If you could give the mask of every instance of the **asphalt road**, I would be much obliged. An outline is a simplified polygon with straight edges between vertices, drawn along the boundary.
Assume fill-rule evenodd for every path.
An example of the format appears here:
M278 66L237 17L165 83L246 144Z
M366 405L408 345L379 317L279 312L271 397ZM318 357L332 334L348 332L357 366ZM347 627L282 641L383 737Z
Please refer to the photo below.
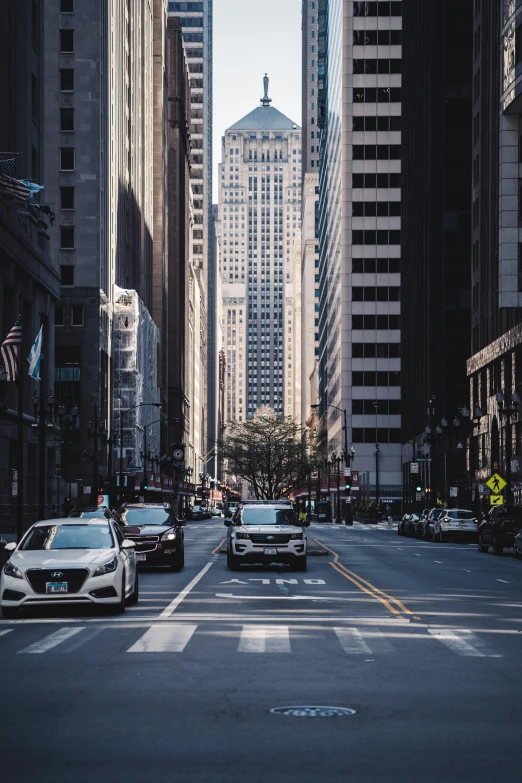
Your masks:
M40 611L17 621L0 621L0 764L5 780L52 782L157 781L231 783L298 783L397 781L403 783L520 781L522 766L522 565L510 556L481 555L473 545L425 543L402 538L385 527L311 526L308 535L329 547L328 557L310 557L308 573L250 567L230 574L223 555L212 554L225 534L222 520L190 523L186 530L186 566L181 575L152 569L141 572L140 603L121 618L68 610ZM340 717L308 717L271 713L272 708L313 705L350 708L356 713Z

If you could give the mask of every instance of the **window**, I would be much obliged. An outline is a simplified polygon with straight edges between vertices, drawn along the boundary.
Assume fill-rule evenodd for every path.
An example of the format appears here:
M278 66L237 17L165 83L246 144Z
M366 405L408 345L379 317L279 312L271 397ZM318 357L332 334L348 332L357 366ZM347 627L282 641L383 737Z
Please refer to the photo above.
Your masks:
M74 131L74 109L68 108L60 108L60 131Z
M60 0L60 12L65 13L72 13L74 10L74 0Z
M74 265L60 265L61 277L61 286L74 286Z
M60 30L60 52L74 52L74 30Z
M363 87L353 88L353 103L373 103L378 102L380 103L401 102L401 88L397 87L361 88Z
M74 227L66 226L60 226L61 239L61 243L60 245L61 249L73 249L75 246L75 233Z
M84 326L84 305L74 305L71 309L71 326Z
M354 64L353 66L355 74L397 74L402 72L401 63L402 65L402 60L398 58L391 59L382 58L378 59L354 59Z
M352 187L355 188L399 188L401 185L401 175L398 173L381 173L377 174L352 174Z
M354 45L384 45L402 45L402 30L355 30L353 34L353 41Z
M393 230L389 231L385 230L352 230L352 245L399 245L401 242L401 234L400 230Z
M361 217L365 216L374 217L400 216L401 212L401 202L378 202L373 201L369 202L352 202L352 215L355 217Z
M60 89L63 91L70 91L74 90L74 69L60 69Z
M395 286L354 286L352 289L352 300L361 302L364 301L400 301L400 288Z
M353 145L353 160L379 160L400 159L401 145Z
M75 151L73 147L61 147L60 150L60 170L69 170L71 171L75 169Z
M65 313L63 305L55 305L55 327L63 327L65 323Z

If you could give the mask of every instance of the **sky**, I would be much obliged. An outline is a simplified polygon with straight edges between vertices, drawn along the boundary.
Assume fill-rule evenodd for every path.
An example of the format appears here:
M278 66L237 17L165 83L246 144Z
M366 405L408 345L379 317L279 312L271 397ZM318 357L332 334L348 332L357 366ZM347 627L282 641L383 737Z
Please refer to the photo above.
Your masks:
M302 0L214 0L213 5L213 124L214 188L213 201L217 204L218 184L217 168L221 160L221 139L226 129L258 106L263 93L263 77L266 71L270 79L269 94L273 105L299 125L301 124L301 8Z

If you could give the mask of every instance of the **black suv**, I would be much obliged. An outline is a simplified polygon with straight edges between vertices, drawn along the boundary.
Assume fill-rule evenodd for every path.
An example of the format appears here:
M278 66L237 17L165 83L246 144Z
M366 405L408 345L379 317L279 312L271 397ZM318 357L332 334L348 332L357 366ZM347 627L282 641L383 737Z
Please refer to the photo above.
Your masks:
M136 542L135 552L138 561L145 561L147 565L168 565L174 571L181 571L184 565L184 530L185 522L174 515L169 504L133 503L126 503L118 511L116 520L121 527L125 537Z
M507 506L493 507L480 524L478 530L478 548L480 552L488 552L489 546L493 546L494 553L498 555L503 553L503 548L512 548L514 545L514 538L522 529L522 506Z

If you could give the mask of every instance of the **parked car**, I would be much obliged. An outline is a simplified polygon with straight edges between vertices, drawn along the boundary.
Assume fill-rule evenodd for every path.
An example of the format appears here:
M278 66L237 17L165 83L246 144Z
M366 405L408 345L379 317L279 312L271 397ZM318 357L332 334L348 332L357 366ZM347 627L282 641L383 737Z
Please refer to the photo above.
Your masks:
M111 519L62 518L38 522L29 529L19 544L9 543L4 547L11 554L1 571L0 589L2 613L5 618L15 618L23 607L54 604L92 604L105 606L116 613L124 612L126 603L137 604L139 596L138 574L136 566L135 543L124 538L122 532Z
M480 552L487 552L492 545L494 553L498 555L503 553L504 548L510 548L514 547L515 538L522 530L522 507L506 505L507 506L493 507L480 524L478 530L478 548Z
M103 519L114 519L114 515L110 509L104 506L87 506L85 507L76 507L72 509L68 515L69 518L79 518L92 519L96 518Z
M212 517L222 517L222 513L221 509L218 508L214 508L212 511Z
M198 505L195 505L188 508L186 516L188 520L201 520L205 518L205 511L203 507Z
M227 564L231 571L237 571L243 563L259 563L263 564L278 563L288 564L296 571L307 571L307 540L304 528L308 523L301 523L293 509L286 504L279 504L276 500L269 504L240 506L232 519L226 518L224 524L228 527L227 538Z
M403 536L406 535L406 525L409 520L410 516L410 514L404 514L400 520L398 526L397 531L399 536Z
M418 539L424 538L424 529L427 518L429 513L429 509L423 509L418 519L414 525L414 537Z
M522 558L522 529L514 538L513 549L513 553L515 558Z
M451 539L455 540L465 538L476 540L478 529L478 521L475 514L472 510L464 509L444 509L444 512L433 522L433 540L440 543Z
M445 509L441 508L434 508L429 510L427 518L424 521L423 539L427 541L433 541L433 535L434 521L444 514Z
M168 565L174 571L181 571L184 566L184 520L178 519L173 513L169 504L135 503L129 503L123 505L118 512L117 521L122 527L125 537L135 542L137 560L150 565Z

